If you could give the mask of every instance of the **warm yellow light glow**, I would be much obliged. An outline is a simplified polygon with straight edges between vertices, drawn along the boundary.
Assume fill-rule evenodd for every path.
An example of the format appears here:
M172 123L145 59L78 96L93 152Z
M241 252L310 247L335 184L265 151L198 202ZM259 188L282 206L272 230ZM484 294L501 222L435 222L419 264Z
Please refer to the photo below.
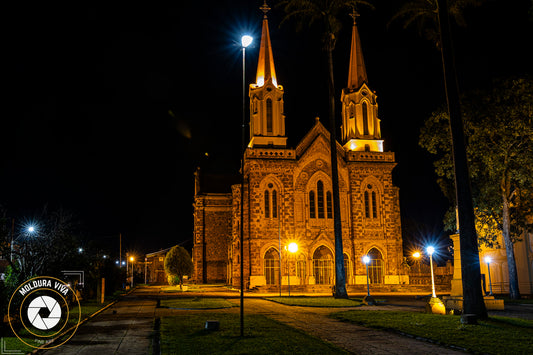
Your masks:
M130 262L133 262L134 261L134 257L130 257Z
M296 253L298 250L298 245L295 243L293 242L289 244L288 247L289 252L294 253Z
M352 141L350 144L350 150L355 151L357 146L355 143L355 142Z
M256 83L258 87L262 87L264 84L264 76L261 76L257 78L257 83Z
M346 150L355 151L366 151L379 152L383 152L383 140L358 139L350 139L344 146Z
M416 251L417 252L414 252L412 256L415 258L420 258L421 255L420 252Z

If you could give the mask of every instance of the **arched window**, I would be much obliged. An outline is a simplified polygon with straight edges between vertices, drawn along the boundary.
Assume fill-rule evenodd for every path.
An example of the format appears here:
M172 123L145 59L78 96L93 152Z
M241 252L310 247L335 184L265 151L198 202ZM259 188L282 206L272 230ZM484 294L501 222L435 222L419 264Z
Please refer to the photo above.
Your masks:
M266 190L264 192L264 207L265 211L264 214L265 218L278 218L278 198L277 190L274 189L274 185L271 183L269 183Z
M315 195L314 191L310 191L309 194L309 204L310 214L310 218L316 218L316 212L315 199Z
M320 179L317 183L317 204L318 214L318 218L323 218L325 217L324 212L324 188L323 183Z
M273 110L272 101L270 98L266 100L266 117L267 123L266 121L267 127L267 133L272 133L273 131Z
M279 275L280 267L279 254L277 250L271 247L265 254L264 261L264 272L266 280L266 285L275 285L279 284Z
M346 281L347 285L349 282L349 277L351 274L349 259L348 255L347 254L343 254L344 258L344 265Z
M326 246L321 246L316 249L313 255L313 273L315 277L315 284L333 284L333 278L334 274L333 269L333 256L331 252Z
M369 135L368 122L368 112L367 103L365 102L364 101L362 105L363 123L363 127L364 135Z
M265 190L264 193L264 200L265 214L265 218L270 218L270 194L268 190Z
M378 193L376 189L372 184L368 184L364 193L364 208L365 218L370 219L377 219L379 214L378 205Z
M326 195L327 213L327 218L329 219L333 218L332 199L332 195L331 191L327 191Z
M383 257L380 251L376 248L372 248L368 253L370 260L368 267L368 272L369 282L373 284L379 284L383 283L384 273L384 262Z
M278 208L277 203L277 192L276 190L272 190L272 216L273 218L277 218L277 212Z

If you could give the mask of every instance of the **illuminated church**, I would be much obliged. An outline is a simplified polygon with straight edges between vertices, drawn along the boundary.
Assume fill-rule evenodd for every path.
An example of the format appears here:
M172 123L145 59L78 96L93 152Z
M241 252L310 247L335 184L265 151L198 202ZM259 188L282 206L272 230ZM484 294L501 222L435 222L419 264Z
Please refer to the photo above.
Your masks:
M193 279L198 283L224 282L238 288L240 284L240 262L244 263L244 284L247 289L276 289L280 285L299 285L302 290L329 290L334 282L334 239L329 132L317 117L314 125L295 148L288 147L285 126L283 89L276 74L266 11L262 25L262 33L256 79L249 87L250 109L250 139L244 155L244 243L240 245L240 217L241 183L228 184L217 192L198 168L195 176L194 217ZM403 269L403 254L400 218L399 189L392 184L392 170L396 166L394 152L385 152L378 117L377 95L369 88L357 25L353 22L348 82L341 95L342 111L341 142L337 142L341 216L347 291L366 284L366 270L361 258L367 254L371 259L369 266L369 277L372 285L390 289L409 282L407 274ZM290 252L286 246L296 242L297 252ZM218 178L216 182L219 186L224 181ZM245 257L240 260L242 247Z

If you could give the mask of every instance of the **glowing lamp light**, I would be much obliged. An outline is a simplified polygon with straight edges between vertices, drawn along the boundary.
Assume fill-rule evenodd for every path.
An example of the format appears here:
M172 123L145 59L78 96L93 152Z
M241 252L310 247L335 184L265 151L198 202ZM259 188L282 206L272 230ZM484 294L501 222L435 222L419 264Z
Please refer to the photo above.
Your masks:
M122 265L126 265L126 261L122 261Z
M248 35L244 35L243 37L242 35L241 41L242 47L246 48L247 47L253 42L253 37L252 37Z
M420 258L421 255L420 252L416 251L417 252L414 252L412 256L415 258Z
M428 248L427 246L427 251L430 256L434 253L435 250L433 246L429 246Z
M293 242L288 245L288 248L289 252L294 253L296 253L298 250L298 246L297 244Z
M134 261L134 257L130 257L129 259L131 263L132 262Z
M35 227L31 226L29 227L28 228L28 232L33 233L35 231Z
M492 260L490 256L486 256L484 259L485 263L489 264L493 261Z
M83 248L79 247L81 248L78 248L78 252L81 253L83 252Z
M363 258L363 263L368 264L370 261L370 257L367 255L366 254Z

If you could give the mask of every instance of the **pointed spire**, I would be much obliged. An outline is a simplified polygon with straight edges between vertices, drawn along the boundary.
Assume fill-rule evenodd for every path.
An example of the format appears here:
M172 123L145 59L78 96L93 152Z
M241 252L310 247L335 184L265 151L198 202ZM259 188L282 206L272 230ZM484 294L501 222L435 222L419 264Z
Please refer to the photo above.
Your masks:
M262 28L262 32L258 63L256 79L256 84L259 88L271 79L273 83L277 88L277 81L273 58L272 49L269 32L268 24L267 13L270 9L265 0L263 5L260 8L264 14Z
M361 47L361 43L359 35L356 24L356 18L360 15L354 10L351 15L353 19L353 24L351 45L350 60L349 68L348 83L347 88L351 90L358 89L363 83L368 81Z

